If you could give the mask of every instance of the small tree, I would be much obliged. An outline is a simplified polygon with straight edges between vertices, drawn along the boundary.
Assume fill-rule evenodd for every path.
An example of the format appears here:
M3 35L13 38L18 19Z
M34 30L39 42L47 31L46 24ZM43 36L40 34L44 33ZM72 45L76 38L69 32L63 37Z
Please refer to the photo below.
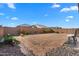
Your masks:
M31 31L26 31L25 33L26 35L31 34Z

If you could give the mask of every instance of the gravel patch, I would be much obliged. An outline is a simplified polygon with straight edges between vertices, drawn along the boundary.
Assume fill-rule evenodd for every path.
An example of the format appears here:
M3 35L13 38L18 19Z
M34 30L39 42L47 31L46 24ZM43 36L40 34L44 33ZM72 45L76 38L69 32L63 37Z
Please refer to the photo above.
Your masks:
M62 46L55 49L53 49L46 54L48 56L79 56L79 50L74 50L76 49L72 48L65 44L65 45Z
M21 51L19 46L15 45L17 46L6 45L2 44L0 44L0 56L24 56L24 55Z

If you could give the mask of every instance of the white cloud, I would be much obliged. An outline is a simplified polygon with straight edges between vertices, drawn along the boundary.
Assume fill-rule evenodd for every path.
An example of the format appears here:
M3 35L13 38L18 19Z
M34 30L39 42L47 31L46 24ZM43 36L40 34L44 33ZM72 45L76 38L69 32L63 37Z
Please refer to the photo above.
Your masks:
M52 5L52 8L56 8L60 7L60 5L55 3Z
M3 16L4 14L5 13L0 13L0 16Z
M68 22L71 20L67 19L64 21Z
M70 9L73 10L78 10L78 6L71 6Z
M73 19L75 17L73 16L68 16L65 18L69 19Z
M64 8L59 11L61 12L67 12L71 10L68 8Z
M71 7L63 8L59 11L62 12L74 11L77 11L78 9L78 7L76 6L69 6Z
M71 21L74 17L75 16L67 16L65 20L67 22Z
M16 9L15 5L12 3L8 3L8 7L12 9Z
M11 20L18 20L18 18L16 17L12 17Z

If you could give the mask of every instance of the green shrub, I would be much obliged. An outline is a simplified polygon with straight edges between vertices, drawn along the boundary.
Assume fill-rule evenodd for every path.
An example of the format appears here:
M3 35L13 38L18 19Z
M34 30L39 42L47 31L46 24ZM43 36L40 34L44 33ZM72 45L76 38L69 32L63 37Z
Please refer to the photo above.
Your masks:
M19 29L18 34L18 35L23 34L25 34L25 31L20 31Z
M4 43L7 44L11 44L12 45L20 43L11 35L5 35L4 38Z
M31 34L31 31L18 31L18 34L22 34L26 35Z
M29 31L25 32L26 35L31 34L31 33L32 32Z
M43 31L43 33L54 33L56 31L54 31L50 28L44 28Z

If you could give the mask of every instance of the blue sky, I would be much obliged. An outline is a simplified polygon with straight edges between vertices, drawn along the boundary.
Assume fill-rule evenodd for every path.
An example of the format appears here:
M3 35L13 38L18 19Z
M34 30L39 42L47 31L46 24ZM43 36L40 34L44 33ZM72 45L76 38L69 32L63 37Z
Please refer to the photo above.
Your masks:
M56 26L68 28L72 28L79 27L78 25L79 25L78 21L79 23L79 15L77 11L78 11L77 4L75 3L3 3L5 4L0 3L0 24L4 26L16 26L20 24L31 24L29 25L36 24L40 24L48 26L52 26L55 27Z

